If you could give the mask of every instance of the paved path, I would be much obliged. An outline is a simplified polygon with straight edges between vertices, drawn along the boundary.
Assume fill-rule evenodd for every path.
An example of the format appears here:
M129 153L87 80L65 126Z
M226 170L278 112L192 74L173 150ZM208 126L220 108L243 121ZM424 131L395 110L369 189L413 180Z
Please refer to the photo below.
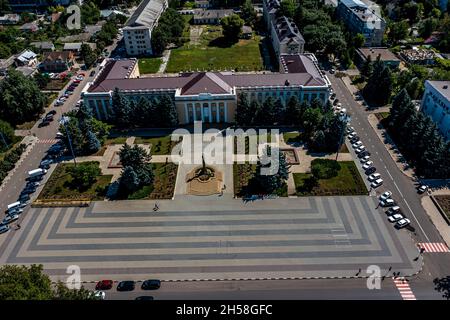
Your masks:
M11 232L0 239L0 263L28 264L33 263L43 263L45 271L55 279L65 279L67 266L75 264L80 266L84 281L92 281L107 277L117 280L129 279L142 280L150 276L166 280L222 279L263 279L329 277L365 277L367 266L375 264L385 271L390 267L404 275L413 275L421 269L422 260L414 261L418 251L406 230L397 231L376 208L374 199L367 197L325 197L261 201L249 204L223 197L185 197L186 201L159 201L161 210L154 213L149 202L97 202L89 208L56 208L32 209L22 222L20 230Z
M170 58L171 52L171 50L166 50L163 52L162 61L162 62L157 73L164 73L166 69L168 62Z

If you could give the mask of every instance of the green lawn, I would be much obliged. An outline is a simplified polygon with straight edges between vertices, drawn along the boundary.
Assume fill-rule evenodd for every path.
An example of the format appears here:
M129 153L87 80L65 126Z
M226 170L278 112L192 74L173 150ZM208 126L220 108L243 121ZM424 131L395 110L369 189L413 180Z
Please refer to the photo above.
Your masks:
M155 180L153 185L144 186L140 189L131 194L127 198L128 200L147 199L171 199L173 195L175 186L178 165L168 162L170 163L152 163L153 169L155 176Z
M154 155L170 155L173 148L178 142L172 141L171 140L171 135L166 135L168 136L152 137L136 137L134 143L137 144L151 144L152 146L150 150L151 154Z
M297 195L304 196L320 196L343 195L367 195L367 190L363 181L353 161L341 161L339 163L341 167L337 176L329 179L318 179L318 185L312 188L312 190L307 186L308 180L312 175L309 173L293 173L294 180L297 192Z
M435 196L434 197L437 202L438 202L440 207L441 207L448 218L449 220L450 218L450 196L448 195L437 195Z
M224 45L220 26L204 26L204 31L200 37L199 44L193 45L188 42L180 48L173 49L167 67L166 72L173 73L184 71L199 70L228 70L235 69L239 71L254 71L263 70L263 64L259 48L260 37L256 36L252 39L246 40L241 40L237 43L230 46Z
M285 142L286 143L288 144L293 143L297 143L302 142L302 137L301 133L293 132L285 132L287 133L283 133L283 138Z
M126 141L128 137L126 136L118 136L120 137L108 138L107 138L104 144L105 146L115 144L125 144Z
M382 112L378 113L375 113L375 115L379 121L380 121L389 117L390 113L391 112Z
M97 181L90 187L86 190L80 190L71 185L72 177L68 170L75 165L72 163L59 163L55 169L39 195L38 200L67 200L65 201L74 200L86 200L84 201L103 200L106 194L107 189L112 179L112 175L101 175L97 177Z
M138 62L139 70L141 74L147 74L154 73L158 72L160 66L162 62L162 59L158 57L153 57L149 58L140 58Z

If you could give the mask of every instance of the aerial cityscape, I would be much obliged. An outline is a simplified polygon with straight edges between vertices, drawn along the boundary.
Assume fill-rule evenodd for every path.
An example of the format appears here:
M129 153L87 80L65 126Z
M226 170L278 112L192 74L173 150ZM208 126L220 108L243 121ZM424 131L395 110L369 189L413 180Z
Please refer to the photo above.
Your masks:
M0 300L255 300L262 304L239 309L242 314L269 315L274 310L263 300L450 300L450 0L0 0L0 205ZM193 309L181 304L176 315L209 315L221 312L204 307ZM237 314L233 306L221 314Z

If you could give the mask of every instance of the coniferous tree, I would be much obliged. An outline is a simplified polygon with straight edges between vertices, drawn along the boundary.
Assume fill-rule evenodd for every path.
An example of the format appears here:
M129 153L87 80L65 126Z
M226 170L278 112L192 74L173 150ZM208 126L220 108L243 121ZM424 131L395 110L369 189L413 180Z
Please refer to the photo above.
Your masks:
M285 123L289 125L293 125L297 126L299 125L301 116L300 115L300 104L297 97L296 96L292 96L289 100L286 107L285 119Z
M246 126L250 125L253 117L253 115L251 111L250 104L246 94L241 93L238 98L238 103L237 105L235 118L236 120L236 124L240 126Z

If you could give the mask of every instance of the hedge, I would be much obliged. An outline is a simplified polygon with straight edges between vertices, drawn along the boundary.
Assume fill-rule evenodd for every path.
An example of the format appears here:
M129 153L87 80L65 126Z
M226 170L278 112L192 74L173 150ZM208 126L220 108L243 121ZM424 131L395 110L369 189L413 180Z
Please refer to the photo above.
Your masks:
M1 184L11 170L15 167L16 163L20 158L20 157L26 148L26 144L21 144L11 150L6 154L4 158L0 163L0 184Z

